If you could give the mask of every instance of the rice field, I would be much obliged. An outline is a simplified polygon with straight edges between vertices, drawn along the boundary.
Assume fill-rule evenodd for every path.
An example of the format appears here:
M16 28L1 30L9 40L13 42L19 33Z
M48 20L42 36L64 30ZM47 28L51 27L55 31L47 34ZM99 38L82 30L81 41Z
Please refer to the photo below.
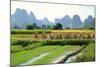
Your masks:
M30 30L12 30L11 33L12 33L11 38L13 40L19 39L19 40L28 38L26 39L28 40L36 40L40 39L39 40L45 39L49 40L48 39L54 40L52 39L94 39L95 38L95 34L94 30L46 30L48 31L44 30L32 30L34 31Z
M95 44L93 43L91 43L87 45L86 48L81 51L81 55L77 57L75 61L78 62L84 62L95 61Z
M37 48L30 50L26 50L19 52L11 54L11 60L12 58L11 62L13 65L18 64L20 64L31 59L32 58L41 54L52 50L60 46L44 46L42 47Z
M35 64L50 64L54 61L52 60L56 60L56 58L62 56L64 53L73 52L81 47L79 46L75 46L70 45L66 46L63 46L51 52L52 53L48 55L32 63Z
M84 56L85 54L87 58L82 57L80 58L85 59L89 58L91 59L89 60L85 60L88 61L92 61L94 60L90 58L92 57L94 58L94 54L88 54L90 51L90 53L93 51L96 51L91 49L92 48L94 49L95 45L91 47L88 47L88 45L93 43L93 44L95 43L94 38L95 40L95 34L94 30L84 30L86 29L82 30L13 30L15 29L11 30L11 65L22 65L20 64L25 65L23 64L27 65L31 65L44 64L52 64L53 61L67 53L72 52L72 53L77 50L81 48L82 46L86 46L86 48L85 48L80 52L82 52ZM79 61L81 60L76 60L76 62ZM46 55L42 55L46 53L47 53ZM86 53L87 51L88 53Z

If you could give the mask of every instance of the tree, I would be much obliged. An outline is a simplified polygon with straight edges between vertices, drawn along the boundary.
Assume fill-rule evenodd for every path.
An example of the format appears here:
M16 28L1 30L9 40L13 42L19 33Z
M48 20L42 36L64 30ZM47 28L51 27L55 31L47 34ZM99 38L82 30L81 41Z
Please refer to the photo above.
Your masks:
M45 29L46 29L46 25L42 25L42 28Z
M51 29L51 26L49 25L47 25L47 29Z
M26 29L31 30L33 29L33 25L27 25Z
M20 29L20 28L17 24L16 26L15 24L14 29Z
M33 28L38 28L36 23L33 23Z
M55 24L53 27L53 30L56 30L57 28L57 26Z
M57 29L58 30L62 30L62 24L58 23L55 24L57 25L54 25L53 29L56 30Z

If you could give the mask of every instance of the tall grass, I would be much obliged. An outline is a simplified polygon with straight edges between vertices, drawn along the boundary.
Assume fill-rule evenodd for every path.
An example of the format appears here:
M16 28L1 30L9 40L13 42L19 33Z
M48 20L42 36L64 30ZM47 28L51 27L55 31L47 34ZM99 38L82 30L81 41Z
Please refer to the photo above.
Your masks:
M47 40L52 39L52 40L55 39L94 39L95 37L95 33L93 32L63 32L65 33L59 32L45 33L44 32L40 33L34 32L36 33L33 33L29 34L31 33L27 31L27 35L26 33L22 33L18 34L20 33L12 34L12 38L20 38L20 39L24 38L35 39L49 39Z
M12 42L11 51L11 52L15 53L13 52L18 52L24 50L30 50L41 46L45 46L52 45L50 46L55 45L61 45L59 46L68 45L87 45L89 43L94 42L94 40L87 40L83 39L85 40L73 39L74 40L70 39L64 40L59 39L61 40L42 40L40 41L36 40L38 41L33 40L35 41L25 40L15 40L15 42Z
M82 55L80 55L76 58L76 62L84 62L95 61L95 44L93 43L89 43L91 44L88 44L86 48L81 51Z
M11 34L32 34L39 33L37 34L46 33L51 33L51 31L49 30L13 30L15 29L11 30Z
M23 47L23 45L15 45L11 46L11 52L14 53L25 50L29 50L34 49L38 47L42 46L42 43L38 42L38 43L27 44L29 45Z

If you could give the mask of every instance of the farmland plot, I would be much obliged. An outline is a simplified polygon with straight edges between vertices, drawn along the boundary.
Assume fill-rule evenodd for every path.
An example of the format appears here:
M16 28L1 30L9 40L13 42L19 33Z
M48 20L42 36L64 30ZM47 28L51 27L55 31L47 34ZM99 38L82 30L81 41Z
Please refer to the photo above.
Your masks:
M40 59L41 59L36 61L36 62L33 62L33 64L50 64L50 63L53 63L53 61L55 61L57 59L58 61L60 61L59 59L56 58L61 56L61 55L68 53L68 52L73 52L81 47L80 46L72 46L70 45L70 46L63 46L51 52L52 53ZM55 62L54 63L55 63Z
M40 47L35 49L29 50L25 50L15 53L11 54L11 59L12 57L11 64L15 65L16 64L20 64L31 59L32 58L37 56L41 54L55 49L59 47L60 46L42 46L44 47Z
M74 31L66 30L50 30L46 31L46 30L42 32L42 30L37 31L35 30L36 31L28 30L29 31L25 30L12 30L14 31L10 31L12 32L11 39L11 65L29 65L46 64L58 63L62 61L64 60L62 59L64 59L71 54L75 55L73 53L78 50L84 46L86 46L90 43L93 42L94 44L95 40L94 42L95 37L95 34L93 30L72 30ZM81 52L84 53L84 50ZM89 61L88 59L87 61ZM93 61L92 59L91 61Z
M47 33L46 30L42 32L42 30L36 31L36 30L32 32L32 30L27 30L29 31L25 30L20 31L22 30L16 30L18 31L14 30L10 32L14 33L12 35L12 39L26 39L26 38L31 40L40 39L40 40L43 39L52 39L50 40L55 39L91 39L95 38L95 34L93 30L52 30L54 31L50 30L52 31L48 30L47 29ZM75 33L75 31L76 31L76 32ZM26 34L26 32L27 32L27 33ZM31 33L30 34L30 32L31 32ZM22 33L22 34L21 35L21 33ZM24 33L24 34L23 35L23 33Z

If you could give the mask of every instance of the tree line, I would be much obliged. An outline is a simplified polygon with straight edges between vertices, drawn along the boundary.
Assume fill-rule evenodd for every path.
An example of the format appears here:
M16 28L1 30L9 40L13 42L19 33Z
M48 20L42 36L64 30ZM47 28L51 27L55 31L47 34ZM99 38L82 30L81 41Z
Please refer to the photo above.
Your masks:
M30 30L37 29L47 29L52 30L50 29L55 30L62 30L63 28L62 29L62 24L58 23L56 23L56 24L52 26L48 25L43 25L40 27L36 25L38 24L34 23L32 24L30 24L26 26L26 29Z

